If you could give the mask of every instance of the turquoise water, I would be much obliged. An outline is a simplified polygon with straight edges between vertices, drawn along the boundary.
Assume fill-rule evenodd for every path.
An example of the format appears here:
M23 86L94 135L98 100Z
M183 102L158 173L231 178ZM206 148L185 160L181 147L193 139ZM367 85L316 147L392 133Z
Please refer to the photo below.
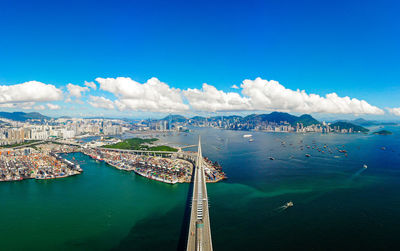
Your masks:
M163 142L186 144L196 143L198 134L202 135L204 155L220 162L229 178L226 182L208 185L212 236L215 250L326 250L394 249L400 246L397 236L397 228L400 224L400 127L387 127L396 134L388 136L364 135L258 133L253 131L254 142L250 142L241 136L249 132L226 131L215 129L196 129L194 133L162 137ZM117 170L103 163L98 163L79 153L67 155L79 160L84 171L82 175L62 179L41 181L31 180L0 184L0 233L1 249L32 250L178 250L185 236L185 215L189 184L170 185L149 180L131 173ZM309 149L300 150L300 141L310 145L314 142L321 147L325 144L331 147L338 146L348 151L348 158L336 151L332 154L322 153ZM294 207L282 211L277 209L288 201L294 201ZM362 168L364 164L368 165L367 169ZM307 152L311 158L304 157ZM271 155L275 160L268 160ZM287 142L283 147L281 141Z

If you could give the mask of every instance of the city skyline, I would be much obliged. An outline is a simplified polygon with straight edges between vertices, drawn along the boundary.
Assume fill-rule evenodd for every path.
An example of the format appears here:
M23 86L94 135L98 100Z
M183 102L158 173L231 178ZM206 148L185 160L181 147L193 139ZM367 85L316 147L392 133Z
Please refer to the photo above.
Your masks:
M398 3L389 1L381 4L373 2L353 3L314 3L304 6L299 3L286 4L253 2L245 5L239 2L227 3L180 3L180 8L160 2L119 4L87 2L52 3L44 1L34 4L24 1L17 3L1 2L3 22L0 26L5 39L0 42L0 68L0 109L4 111L37 111L50 116L66 115L77 117L97 116L137 118L162 117L166 114L202 115L247 114L280 111L298 114L312 114L320 119L361 117L385 120L398 120L400 113L399 95L396 60L399 56L396 14Z

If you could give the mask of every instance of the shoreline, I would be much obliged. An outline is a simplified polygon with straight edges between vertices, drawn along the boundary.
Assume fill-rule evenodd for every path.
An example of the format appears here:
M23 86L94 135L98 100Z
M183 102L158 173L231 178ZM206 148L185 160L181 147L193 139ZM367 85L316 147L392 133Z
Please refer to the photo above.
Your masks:
M187 183L191 183L191 181L190 180L186 181L182 181L181 179L169 180L167 179L154 176L147 173L141 172L137 170L135 166L127 168L122 167L118 165L104 159L102 159L94 155L89 154L82 152L84 155L88 156L94 160L106 163L107 164L116 169L128 172L133 172L137 175L141 176L148 179L164 183L173 185L174 184L181 183L179 184ZM228 178L224 174L223 176L217 179L213 180L207 180L206 183L215 183L220 182Z

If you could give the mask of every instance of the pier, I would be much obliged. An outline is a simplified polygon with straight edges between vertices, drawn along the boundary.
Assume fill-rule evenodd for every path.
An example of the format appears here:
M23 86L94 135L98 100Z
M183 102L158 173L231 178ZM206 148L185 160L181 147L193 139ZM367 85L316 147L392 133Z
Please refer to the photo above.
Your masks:
M200 137L199 137L197 157L194 171L192 204L190 216L189 230L188 237L187 246L186 251L213 251L210 225L209 210L208 199L205 176L204 171L204 160L202 156L201 143Z

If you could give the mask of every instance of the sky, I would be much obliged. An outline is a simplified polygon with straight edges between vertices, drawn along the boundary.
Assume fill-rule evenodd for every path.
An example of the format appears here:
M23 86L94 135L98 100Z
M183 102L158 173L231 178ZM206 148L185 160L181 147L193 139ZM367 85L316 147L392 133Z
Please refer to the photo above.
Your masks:
M109 116L135 118L160 117L173 113L186 115L244 114L279 111L297 114L308 113L320 118L342 118L361 117L387 120L400 118L400 17L400 1L179 1L13 1L1 0L0 5L0 111L37 111L50 116Z

